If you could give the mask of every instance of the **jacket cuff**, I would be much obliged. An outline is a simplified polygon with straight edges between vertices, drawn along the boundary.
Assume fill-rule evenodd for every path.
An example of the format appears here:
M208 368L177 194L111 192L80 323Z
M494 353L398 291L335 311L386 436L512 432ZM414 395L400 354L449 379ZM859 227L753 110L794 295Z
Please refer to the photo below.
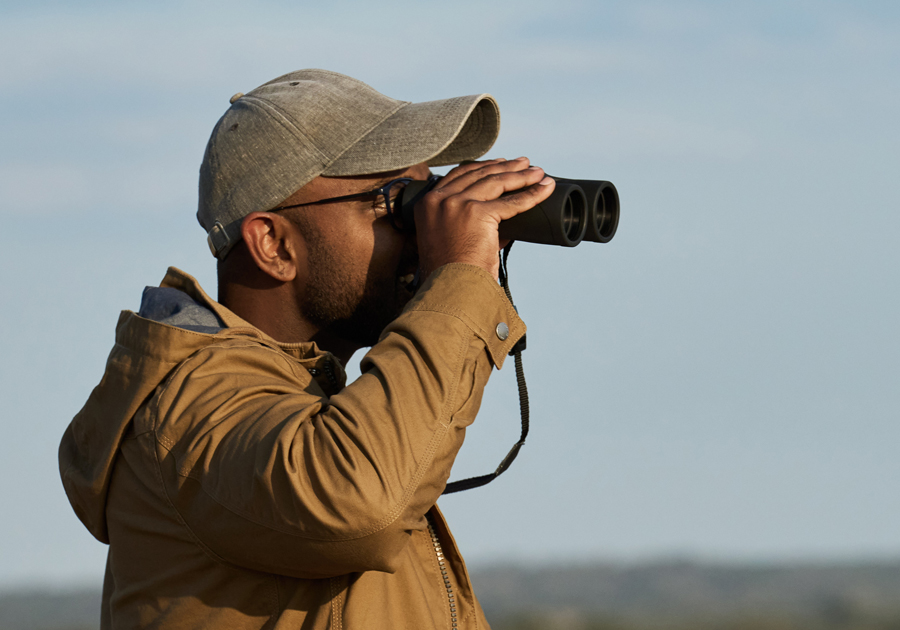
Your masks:
M493 364L499 369L512 348L526 332L526 328L504 291L490 273L478 266L459 263L452 263L443 266L430 274L407 306L405 311L427 311L441 313L458 318L479 338L483 341Z

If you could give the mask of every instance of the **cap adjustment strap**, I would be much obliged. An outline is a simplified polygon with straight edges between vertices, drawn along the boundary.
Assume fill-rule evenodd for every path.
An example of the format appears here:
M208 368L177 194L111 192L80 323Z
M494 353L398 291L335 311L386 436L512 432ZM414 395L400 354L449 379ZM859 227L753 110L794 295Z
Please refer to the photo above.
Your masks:
M230 243L230 239L225 230L224 226L218 221L216 221L208 233L207 242L213 256L218 257L219 253L228 247Z

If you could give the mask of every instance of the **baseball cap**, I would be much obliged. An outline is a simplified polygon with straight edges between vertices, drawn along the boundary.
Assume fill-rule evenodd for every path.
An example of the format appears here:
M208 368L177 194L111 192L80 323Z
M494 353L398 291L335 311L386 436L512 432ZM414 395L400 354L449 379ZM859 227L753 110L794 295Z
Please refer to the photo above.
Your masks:
M383 95L361 81L331 71L312 69L288 73L245 94L234 94L229 108L214 127L200 168L198 220L207 233L212 254L221 260L240 239L241 220L252 212L272 209L317 176L365 175L400 169L423 162L435 167L478 158L488 151L499 135L500 115L496 101L487 93L419 103L396 100Z

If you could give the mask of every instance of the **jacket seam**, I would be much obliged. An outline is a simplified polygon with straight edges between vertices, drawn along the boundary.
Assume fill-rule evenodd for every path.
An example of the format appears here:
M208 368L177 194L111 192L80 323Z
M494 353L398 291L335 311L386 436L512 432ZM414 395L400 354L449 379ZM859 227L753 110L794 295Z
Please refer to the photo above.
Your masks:
M415 307L409 311L412 313L419 312L429 312L451 316L458 319L474 332L483 334L488 329L483 328L479 325L468 315L466 311L454 306L439 303L431 305L419 307ZM518 315L516 311L508 305L503 309L507 315Z
M439 443L446 435L452 422L452 414L450 410L456 398L459 382L459 377L453 381L452 389L438 419L438 423L443 427L443 431L437 430L433 433L432 438L426 451L426 458L419 466L394 511L372 527L370 534L382 530L397 519L402 511L408 504L411 497L417 488L426 471L432 465L433 457ZM467 340L460 344L458 349L455 373L459 375L463 367L467 348L469 344Z
M227 327L222 328L216 333L202 333L145 318L136 313L128 311L137 318L165 328L172 329L184 334L209 340L208 344L199 348L182 361L166 361L158 359L162 363L180 366L204 350L216 348L247 347L264 347L288 359L295 361L305 360L295 358L288 354L276 343L249 333L254 329L245 327L241 328ZM114 345L128 351L134 350L117 340ZM318 355L307 359L314 360L326 354L320 351ZM298 347L302 344L284 344L288 348ZM142 354L153 355L142 349Z
M466 313L454 307L438 304L433 306L412 309L410 313L433 313L455 318L468 328L476 338L480 340L495 366L503 363L502 358L506 353L502 348L511 346L522 336L511 335L504 341L497 344L491 342L499 339L491 340L490 329L483 329L470 319ZM505 310L511 322L518 318L518 313L509 305ZM498 360L497 354L501 355Z
M106 370L111 366L122 367L123 360L119 357L113 355L117 351L124 354L132 355L136 353L152 359L162 365L171 366L177 366L180 362L174 361L166 360L161 356L156 355L148 349L137 349L116 339L114 343L113 348L107 363Z
M143 436L147 435L149 433L154 433L154 429L147 429L139 432L134 432L127 437L123 437L121 441L122 443L134 441L138 439Z
M490 276L487 271L476 265L464 263L448 263L439 269L455 269L463 271L467 273L472 272L477 276L490 282L491 290L505 305L507 309L514 308L505 292L495 279Z
M159 321L145 317L133 311L125 311L125 312L147 322L169 329L175 330L181 333L185 333L191 336L195 336L203 338L212 338L221 337L224 331L231 330L227 327L218 327L216 333L204 333Z
M206 546L196 534L185 520L172 501L165 484L162 473L162 467L157 450L154 447L153 454L155 464L154 471L166 502L175 515L178 521L186 531L194 543L205 555L218 564L230 568L235 566L219 556ZM169 448L166 452L172 452Z

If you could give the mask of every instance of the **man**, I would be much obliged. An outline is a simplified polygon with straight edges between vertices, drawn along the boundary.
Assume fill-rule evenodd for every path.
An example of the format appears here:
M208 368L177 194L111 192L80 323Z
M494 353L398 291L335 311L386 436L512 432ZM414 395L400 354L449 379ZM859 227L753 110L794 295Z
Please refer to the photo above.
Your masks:
M219 302L210 299L190 276L171 268L159 288L146 289L139 314L122 312L104 378L67 430L59 450L62 479L75 511L94 536L110 545L103 597L102 627L223 628L487 628L460 556L436 504L468 425L474 420L487 379L525 330L498 284L498 222L532 207L552 193L553 181L523 159L468 163L453 170L415 206L415 234L399 224L394 195L409 179L427 179L429 166L473 160L488 150L499 131L499 112L488 94L413 105L387 98L354 79L318 69L287 74L245 95L237 94L212 133L201 168L198 218L218 259ZM370 345L359 380L345 387L342 366L356 349Z

